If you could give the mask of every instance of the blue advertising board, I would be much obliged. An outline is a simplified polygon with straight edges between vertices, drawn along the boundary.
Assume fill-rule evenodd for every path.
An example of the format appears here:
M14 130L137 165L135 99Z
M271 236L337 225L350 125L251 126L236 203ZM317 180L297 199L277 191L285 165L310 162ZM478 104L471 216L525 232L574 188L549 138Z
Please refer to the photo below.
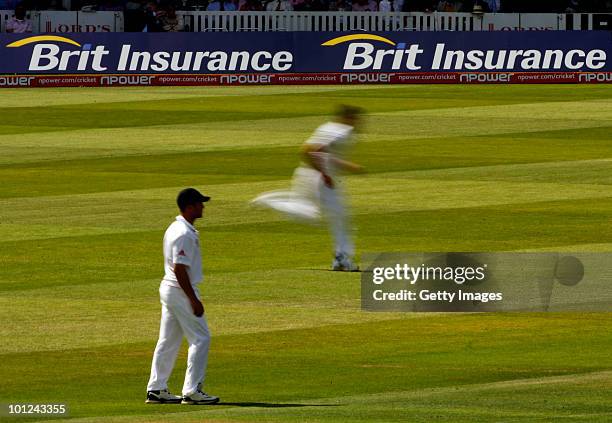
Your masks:
M605 31L544 31L540 32L386 32L382 33L290 32L240 32L155 34L137 33L92 33L25 35L3 34L0 38L0 85L9 80L31 81L30 86L45 86L37 81L44 77L65 76L68 85L110 85L102 82L102 76L113 76L117 81L134 81L138 85L189 85L235 83L385 83L436 82L441 83L480 82L609 82L612 71L612 33ZM46 78L61 87L58 79ZM581 78L581 74L589 74L590 78Z

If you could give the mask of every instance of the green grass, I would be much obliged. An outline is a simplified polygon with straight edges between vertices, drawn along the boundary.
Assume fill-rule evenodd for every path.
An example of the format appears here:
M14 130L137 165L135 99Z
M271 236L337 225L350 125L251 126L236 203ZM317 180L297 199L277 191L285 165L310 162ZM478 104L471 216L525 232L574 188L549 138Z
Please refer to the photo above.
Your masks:
M611 421L612 393L612 315L603 313L441 315L362 312L359 307L359 275L328 273L331 246L326 228L297 226L268 211L248 208L248 201L261 192L286 187L298 159L299 146L340 102L364 106L369 113L352 158L366 166L368 174L346 177L359 252L408 251L502 251L523 250L612 251L612 88L605 86L548 86L459 86L162 88L3 90L0 110L0 333L0 402L67 402L71 421L282 422L412 421L487 422ZM221 396L224 404L214 407L146 406L143 402L159 321L158 285L162 270L161 237L175 214L175 194L184 186L195 186L213 196L200 227L206 277L202 292L213 337L206 390ZM183 347L169 388L180 391L186 352Z

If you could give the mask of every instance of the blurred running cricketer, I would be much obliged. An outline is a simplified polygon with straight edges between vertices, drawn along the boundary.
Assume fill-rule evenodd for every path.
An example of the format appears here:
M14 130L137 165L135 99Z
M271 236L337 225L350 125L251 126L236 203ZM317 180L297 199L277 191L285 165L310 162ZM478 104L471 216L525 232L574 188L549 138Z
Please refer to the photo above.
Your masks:
M306 222L316 222L323 216L328 220L330 231L334 240L335 248L332 269L336 271L358 271L357 266L353 263L354 245L349 232L349 221L340 184L337 178L338 172L345 171L356 173L364 169L360 166L344 159L347 150L353 143L353 133L360 120L362 109L353 106L343 105L338 108L335 119L318 127L314 133L305 143L302 148L303 162L294 172L291 191L277 191L262 194L253 200L252 204L268 207L278 211L295 220Z

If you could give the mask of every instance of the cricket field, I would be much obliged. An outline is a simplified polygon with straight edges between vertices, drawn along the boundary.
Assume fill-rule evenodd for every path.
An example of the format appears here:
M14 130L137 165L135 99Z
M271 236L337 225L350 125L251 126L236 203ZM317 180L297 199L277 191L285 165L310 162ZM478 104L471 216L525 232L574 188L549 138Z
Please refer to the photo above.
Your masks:
M360 274L330 272L331 244L325 227L298 226L267 210L249 208L248 201L261 192L288 187L293 168L299 163L299 145L342 103L360 106L369 112L351 159L364 165L369 173L345 177L359 252L430 251L612 251L612 86L425 86L31 89L1 91L0 116L0 404L66 403L70 412L61 419L92 422L520 422L612 422L612 313L496 313L474 314L379 313L360 311ZM157 288L163 272L162 236L176 214L176 193L190 185L213 197L199 223L206 281L201 289L213 337L205 391L223 398L218 406L144 405L146 386L161 315ZM185 367L186 349L183 345L169 388L179 394ZM3 417L3 421L49 420L43 415Z

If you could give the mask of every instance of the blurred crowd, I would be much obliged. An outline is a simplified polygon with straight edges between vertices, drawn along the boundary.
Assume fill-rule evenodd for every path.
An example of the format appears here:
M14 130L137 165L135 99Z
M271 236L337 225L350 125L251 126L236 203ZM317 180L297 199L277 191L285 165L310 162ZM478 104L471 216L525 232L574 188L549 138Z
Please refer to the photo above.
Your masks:
M393 11L416 12L473 12L475 8L479 12L563 13L582 12L612 12L612 0L154 0L71 0L71 10L123 11L129 14L146 14L148 9L154 9L160 13L179 10L238 11L357 11L388 12ZM64 10L62 0L24 0L20 2L28 10ZM13 9L17 0L0 0L0 9ZM8 5L12 7L2 7L3 4Z
M198 11L347 11L370 12L457 12L484 13L490 12L511 13L612 13L612 0L431 0L71 0L71 10L96 11L120 11L124 13L125 32L176 32L185 30L176 14L177 10ZM0 9L15 9L15 15L7 28L11 28L13 32L31 32L31 27L24 16L26 10L64 10L62 0L23 0L19 2L15 0L0 0Z

